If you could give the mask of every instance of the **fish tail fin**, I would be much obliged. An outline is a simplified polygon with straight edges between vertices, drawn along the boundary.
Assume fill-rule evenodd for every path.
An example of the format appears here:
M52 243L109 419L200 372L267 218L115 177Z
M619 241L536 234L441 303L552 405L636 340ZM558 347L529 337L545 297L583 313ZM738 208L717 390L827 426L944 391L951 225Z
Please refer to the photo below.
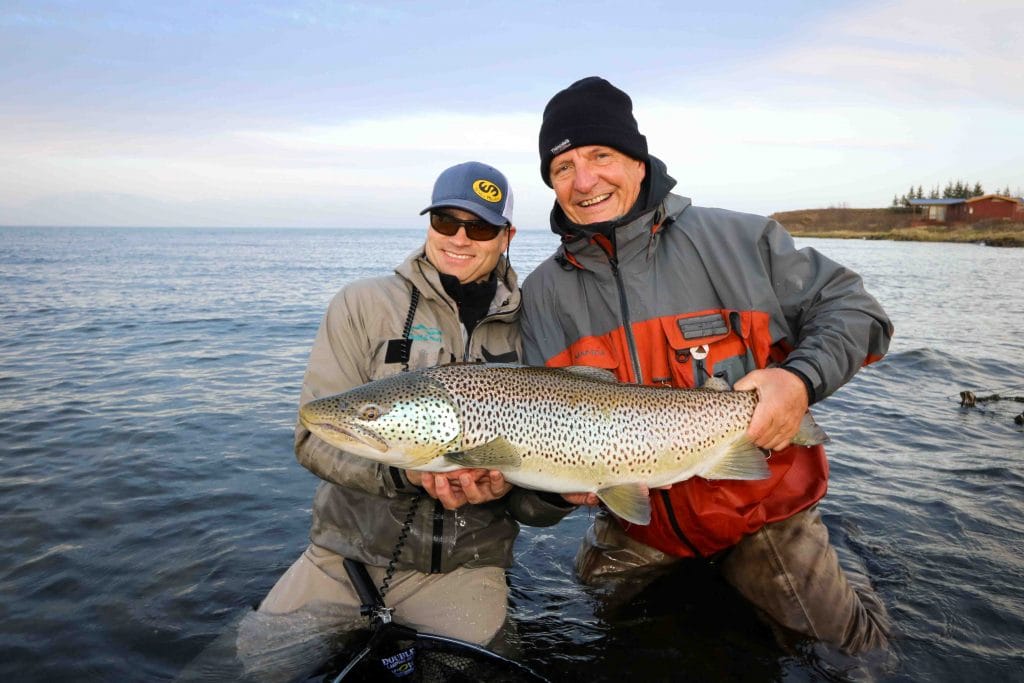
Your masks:
M766 461L764 453L744 436L729 446L723 456L699 474L702 478L712 479L757 480L769 478L771 473Z
M830 438L816 422L809 411L803 417L796 435L793 437L792 442L799 445L806 446L817 445L829 442Z
M642 484L622 484L598 490L596 495L608 508L615 515L627 521L637 524L646 525L650 524L651 512L648 487Z

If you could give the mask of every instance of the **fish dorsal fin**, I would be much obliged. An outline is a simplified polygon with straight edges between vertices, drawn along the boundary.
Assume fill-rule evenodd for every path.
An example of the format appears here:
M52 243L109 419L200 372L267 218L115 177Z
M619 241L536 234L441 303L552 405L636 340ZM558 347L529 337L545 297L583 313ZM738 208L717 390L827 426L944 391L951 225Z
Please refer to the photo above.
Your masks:
M517 468L521 466L522 459L518 449L501 436L486 443L468 450L446 454L445 458L452 463L471 468L493 469L498 468Z
M766 461L764 453L745 437L730 446L725 454L712 463L709 467L697 474L703 478L712 479L758 480L769 478L771 473Z
M649 525L651 517L651 512L648 487L638 483L632 483L613 486L599 490L596 495L608 508L615 515L629 522L642 525Z
M804 446L818 445L829 442L830 438L816 422L810 412L806 412L802 419L797 434L792 438L793 443Z
M591 366L568 366L561 369L579 376L599 381L603 381L615 384L619 383L617 377L609 370Z
M726 391L730 391L731 387L725 379L719 377L711 376L705 381L702 388L721 392Z

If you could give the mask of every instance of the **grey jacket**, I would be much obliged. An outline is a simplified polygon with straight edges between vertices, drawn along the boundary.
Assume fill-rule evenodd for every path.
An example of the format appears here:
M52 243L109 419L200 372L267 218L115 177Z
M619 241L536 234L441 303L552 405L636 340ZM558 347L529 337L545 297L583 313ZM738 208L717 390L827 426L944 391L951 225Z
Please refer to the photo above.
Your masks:
M314 341L303 383L300 405L403 371L403 364L388 356L389 341L402 339L414 284L421 295L410 330L409 370L458 361L518 361L522 354L518 323L520 297L515 274L503 258L498 262L499 285L489 313L477 324L468 340L454 303L444 290L438 273L419 249L408 257L391 275L357 281L345 286L330 302ZM299 463L323 479L314 498L311 542L344 556L375 566L386 566L391 558L410 507L420 489L412 485L401 470L352 455L330 446L298 424L295 433L295 452ZM535 493L514 487L504 498L482 505L466 505L456 511L447 511L425 493L421 497L396 567L429 573L446 572L461 566L510 566L512 559L512 546L521 522L538 526L554 524L573 508L545 501Z
M565 242L552 259L543 262L524 282L523 328L525 361L531 365L596 364L615 369L614 352L601 362L579 356L601 352L585 341L610 335L624 326L624 305L631 323L666 320L666 333L677 334L676 318L695 311L755 311L768 317L769 343L791 349L783 364L807 378L812 401L828 397L865 365L884 356L894 328L878 302L864 290L860 276L810 248L797 250L790 235L774 219L719 209L692 206L688 198L668 193L658 208L615 230L617 277L606 253L595 243L585 238ZM749 363L729 373L730 384L757 367ZM634 381L661 383L663 377L630 377ZM630 364L637 373L648 362L633 358Z

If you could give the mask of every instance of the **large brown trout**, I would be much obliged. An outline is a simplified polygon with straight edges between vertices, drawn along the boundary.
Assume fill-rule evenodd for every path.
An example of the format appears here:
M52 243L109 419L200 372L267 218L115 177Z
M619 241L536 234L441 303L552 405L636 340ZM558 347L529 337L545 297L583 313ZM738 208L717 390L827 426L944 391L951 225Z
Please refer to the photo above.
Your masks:
M636 524L650 523L648 490L697 476L709 479L757 480L770 476L764 454L744 436L757 402L756 391L731 392L722 380L711 381L712 388L682 389L622 384L607 370L585 367L559 369L506 365L456 364L394 375L339 394L309 402L300 408L300 420L313 434L344 451L400 468L440 472L466 467L499 470L513 485L557 493L594 492L613 513ZM807 413L793 442L805 445L823 443L828 438Z

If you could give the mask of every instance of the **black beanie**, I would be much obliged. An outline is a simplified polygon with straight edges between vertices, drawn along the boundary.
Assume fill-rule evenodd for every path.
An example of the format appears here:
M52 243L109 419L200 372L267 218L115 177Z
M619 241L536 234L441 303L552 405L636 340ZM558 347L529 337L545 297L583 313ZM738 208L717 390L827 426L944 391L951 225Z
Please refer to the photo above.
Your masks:
M615 149L637 160L648 162L647 140L640 132L632 112L632 103L629 96L602 78L591 76L578 81L553 96L545 108L539 136L540 168L542 179L550 188L550 163L555 156L573 148L589 145L604 145Z

